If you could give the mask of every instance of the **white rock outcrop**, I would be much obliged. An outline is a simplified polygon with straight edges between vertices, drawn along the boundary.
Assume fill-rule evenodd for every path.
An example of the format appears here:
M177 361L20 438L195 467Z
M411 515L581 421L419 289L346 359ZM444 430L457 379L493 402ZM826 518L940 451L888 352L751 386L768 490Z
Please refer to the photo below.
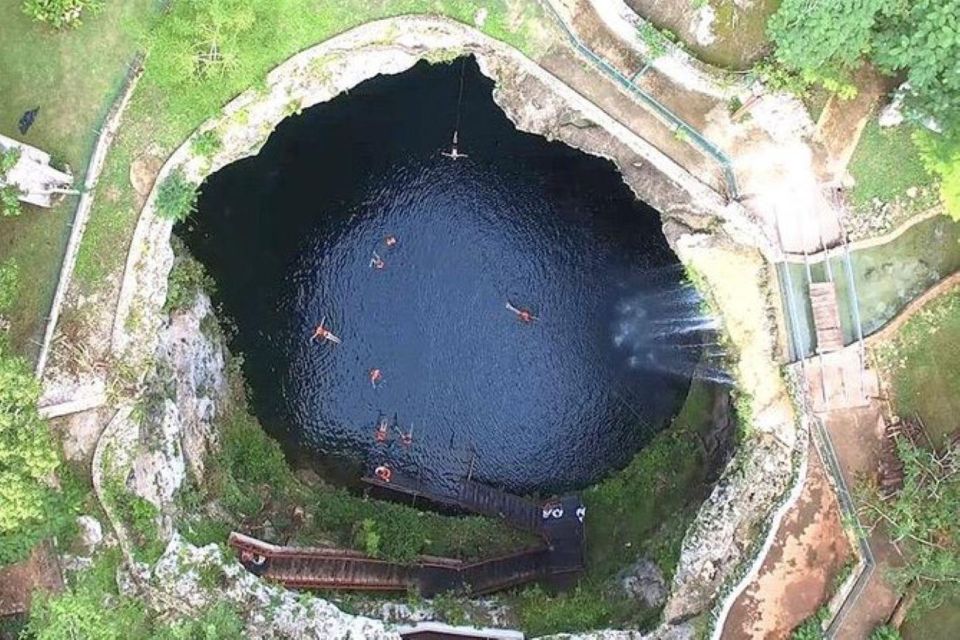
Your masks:
M152 567L145 583L153 602L173 603L182 616L222 602L231 604L246 617L245 637L253 639L291 639L314 640L351 639L362 640L400 640L400 635L379 620L346 614L327 601L310 596L304 596L264 582L246 571L239 563L224 557L219 547L211 545L202 548L191 545L175 533L160 560ZM211 589L210 580L216 583Z
M153 504L165 515L171 515L175 493L184 485L189 471L197 483L202 482L205 456L217 445L214 421L225 402L227 387L225 372L226 353L219 332L210 333L202 328L217 326L210 301L205 293L199 291L192 307L172 313L159 333L155 356L155 371L147 380L141 403L144 407L138 426L137 452L133 458L131 486L135 493ZM166 534L172 532L167 518Z

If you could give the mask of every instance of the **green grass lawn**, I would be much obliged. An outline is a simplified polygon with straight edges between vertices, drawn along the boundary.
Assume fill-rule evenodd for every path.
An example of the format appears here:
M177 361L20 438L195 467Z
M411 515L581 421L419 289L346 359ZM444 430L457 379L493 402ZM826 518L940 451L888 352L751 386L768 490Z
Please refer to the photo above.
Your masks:
M96 130L118 91L127 65L135 50L137 34L152 11L154 0L133 0L112 4L100 15L88 18L80 29L56 32L33 22L20 11L20 1L8 0L0 4L0 132L47 151L57 163L68 163L81 184L96 136ZM35 357L54 290L77 198L71 197L49 211L26 205L20 218L0 218L0 263L12 259L20 266L21 280L16 303L10 315L13 346L22 354ZM41 108L36 122L26 135L19 135L17 124L22 112L37 107Z
M955 640L960 629L960 597L945 602L934 610L925 612L921 616L909 617L901 630L904 640Z
M907 189L911 187L923 187L933 183L934 179L922 166L919 155L911 139L915 127L905 124L897 127L881 128L875 116L868 123L850 161L849 170L857 182L852 191L853 204L858 208L869 206L874 198L888 203L899 197L904 197Z
M903 326L891 342L875 351L892 386L894 403L897 413L902 416L920 415L931 436L939 445L945 436L960 427L960 289L955 289L931 302Z

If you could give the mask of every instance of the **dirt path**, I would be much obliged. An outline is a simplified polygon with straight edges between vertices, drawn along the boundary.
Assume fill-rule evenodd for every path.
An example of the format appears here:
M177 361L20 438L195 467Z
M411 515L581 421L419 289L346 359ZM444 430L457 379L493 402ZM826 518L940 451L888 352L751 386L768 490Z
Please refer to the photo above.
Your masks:
M846 482L852 491L861 478L874 474L877 468L882 440L881 409L880 401L875 400L865 407L832 411L824 415L824 422L833 444ZM888 567L897 565L901 559L895 548L880 535L870 536L870 545L875 557L877 565L866 588L837 631L836 637L840 640L861 640L868 637L874 628L886 622L896 603L898 595L885 579L885 573Z
M801 495L784 519L776 535L776 539L757 576L736 600L728 617L721 637L730 640L764 639L775 640L787 637L792 629L815 612L822 603L831 597L836 579L843 567L853 556L842 526L839 507L817 453L811 446L808 453L809 461L808 473Z
M862 133L878 101L894 87L891 79L881 75L871 64L864 64L854 75L853 82L858 92L853 99L843 100L833 96L829 99L817 123L816 136L823 149L824 153L817 155L817 170L821 179L827 182L843 180L849 163Z
M0 571L0 616L19 614L29 610L33 593L38 590L50 593L63 591L64 585L56 554L49 542L45 542L35 547L28 559L20 563L3 567Z

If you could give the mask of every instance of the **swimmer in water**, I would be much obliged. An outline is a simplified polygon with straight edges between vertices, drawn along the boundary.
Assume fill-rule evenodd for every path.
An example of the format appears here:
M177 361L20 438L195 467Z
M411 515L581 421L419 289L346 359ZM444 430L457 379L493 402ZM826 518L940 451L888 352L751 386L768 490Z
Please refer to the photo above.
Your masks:
M400 441L403 446L408 447L412 445L413 439L413 428L411 425L409 432L405 433L401 432Z
M382 371L378 368L372 368L369 373L369 378L373 387L375 388L379 385L382 380Z
M506 308L517 315L518 320L526 324L532 323L537 318L528 310L515 307L508 301L506 304Z
M441 155L456 160L468 157L467 154L460 153L458 150L457 145L458 144L457 139L458 135L455 130L453 137L452 146L450 152L441 152Z
M375 441L378 443L384 443L388 440L389 432L389 426L386 418L381 418L375 431Z
M324 326L325 315L317 326L311 338L311 341L319 340L325 340L335 344L340 344L341 342L340 338L335 335Z
M375 268L373 269L381 270L385 267L385 263L381 257L375 252L374 252L370 262L370 267Z
M384 241L386 246L391 248L395 246L398 242L396 237L392 235L387 235Z

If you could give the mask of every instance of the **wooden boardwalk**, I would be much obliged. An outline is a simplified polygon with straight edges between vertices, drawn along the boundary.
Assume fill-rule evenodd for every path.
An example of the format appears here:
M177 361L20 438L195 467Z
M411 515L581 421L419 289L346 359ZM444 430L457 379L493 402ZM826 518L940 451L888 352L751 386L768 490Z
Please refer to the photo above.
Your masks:
M570 495L546 502L542 505L470 480L463 480L454 491L423 487L418 479L394 473L389 483L372 476L362 480L369 485L388 492L503 520L516 528L538 534L543 540L543 545L503 556L468 563L455 559L421 556L408 563L389 562L346 549L277 546L236 532L230 534L228 544L238 552L245 567L256 574L291 588L334 589L401 592L415 590L427 597L448 591L466 591L472 594L481 595L533 581L544 580L567 582L581 573L584 567L583 522L585 510L578 495Z
M828 353L841 350L844 346L843 334L839 315L835 285L831 282L809 283L809 293L816 334L816 348L818 353Z

